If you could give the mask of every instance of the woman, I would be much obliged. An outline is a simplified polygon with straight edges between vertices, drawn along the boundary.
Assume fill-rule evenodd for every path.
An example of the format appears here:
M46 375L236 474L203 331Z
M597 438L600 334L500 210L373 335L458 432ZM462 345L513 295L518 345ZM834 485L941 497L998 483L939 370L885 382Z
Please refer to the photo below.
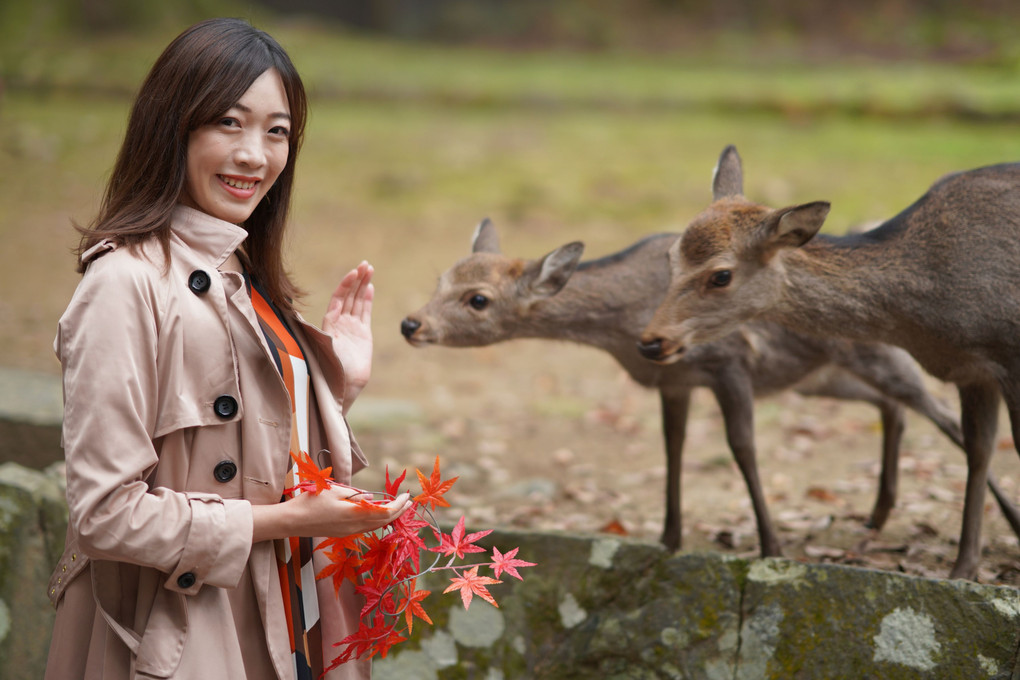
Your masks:
M292 303L300 294L283 269L281 247L306 111L304 88L287 54L271 37L239 20L216 19L196 24L173 41L156 62L141 89L97 219L83 233L78 265L83 277L60 323L54 346L63 368L65 399L64 438L70 523L66 550L49 587L57 613L46 678L315 678L339 651L332 645L357 629L360 603L353 590L336 595L330 582L315 583L319 555L311 553L317 537L357 534L387 525L411 505L406 494L368 514L342 499L355 492L344 485L366 463L343 417L370 375L372 268L364 262L340 281L320 331L302 321ZM294 484L293 458L306 452L340 484L320 494L283 492ZM368 663L351 663L329 674L330 678L368 678Z

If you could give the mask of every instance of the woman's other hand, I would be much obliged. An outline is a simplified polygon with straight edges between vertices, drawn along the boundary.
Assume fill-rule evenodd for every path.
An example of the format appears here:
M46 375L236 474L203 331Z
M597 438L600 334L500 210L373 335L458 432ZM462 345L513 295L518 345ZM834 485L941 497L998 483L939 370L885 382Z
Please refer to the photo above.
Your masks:
M346 383L344 398L345 411L367 383L371 374L372 348L371 316L374 288L371 282L375 270L370 264L364 261L345 275L332 295L322 325L323 330L332 337L334 349L344 368Z
M317 494L307 493L297 493L293 498L278 504L252 506L254 521L253 542L296 536L341 537L359 534L384 527L399 517L412 506L409 494L404 493L385 504L368 507L344 500L361 492L341 485L336 485Z

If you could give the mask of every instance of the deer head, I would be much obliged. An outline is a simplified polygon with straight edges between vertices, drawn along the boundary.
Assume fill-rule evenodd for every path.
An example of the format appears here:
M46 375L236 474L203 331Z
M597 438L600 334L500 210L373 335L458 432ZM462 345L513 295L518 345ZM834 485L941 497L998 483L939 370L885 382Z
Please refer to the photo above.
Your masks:
M719 339L776 305L781 298L785 284L784 260L790 253L810 240L820 228L829 210L828 202L816 202L774 210L747 200L742 194L742 171L740 158L734 146L723 149L713 177L713 204L694 218L669 251L671 278L667 294L641 335L638 348L646 358L665 363L677 360L686 347Z
M534 323L533 312L536 304L555 296L568 281L576 268L584 249L583 242L573 242L557 248L538 260L511 258L501 254L497 232L490 220L485 219L476 227L472 240L472 254L458 261L441 276L431 300L419 310L407 316L401 323L401 332L409 343L416 346L431 344L460 347L483 346L517 337L526 337Z

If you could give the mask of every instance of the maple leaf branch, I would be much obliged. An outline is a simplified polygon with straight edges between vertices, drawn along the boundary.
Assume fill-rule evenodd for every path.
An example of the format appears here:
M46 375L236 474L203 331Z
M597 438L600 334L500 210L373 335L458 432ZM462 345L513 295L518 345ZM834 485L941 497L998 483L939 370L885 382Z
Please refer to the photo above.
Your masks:
M516 558L517 547L504 554L494 547L491 561L460 565L455 562L469 554L486 552L474 542L490 534L492 529L466 534L463 515L450 534L443 534L433 510L450 505L443 496L458 478L442 480L438 455L429 477L416 470L422 492L413 498L411 508L389 525L379 530L341 538L327 538L314 548L324 552L330 564L317 574L317 578L332 578L338 597L342 581L350 580L366 600L358 630L333 646L344 648L326 670L331 670L353 659L379 655L384 658L392 646L407 639L396 629L402 618L410 635L415 617L433 623L421 603L431 592L416 589L417 578L434 571L451 570L456 574L444 592L459 591L466 609L475 595L498 607L486 586L502 583L498 578L503 573L522 579L516 569L536 565ZM407 470L393 481L386 469L385 492L372 492L337 483L329 476L331 468L320 470L305 452L294 457L296 484L286 492L300 491L316 494L332 486L343 486L356 492L346 500L357 505L370 506L396 497ZM418 532L430 528L437 544L430 548ZM422 569L421 552L435 552L433 562ZM495 578L478 575L478 568L492 568ZM449 558L440 567L444 555Z

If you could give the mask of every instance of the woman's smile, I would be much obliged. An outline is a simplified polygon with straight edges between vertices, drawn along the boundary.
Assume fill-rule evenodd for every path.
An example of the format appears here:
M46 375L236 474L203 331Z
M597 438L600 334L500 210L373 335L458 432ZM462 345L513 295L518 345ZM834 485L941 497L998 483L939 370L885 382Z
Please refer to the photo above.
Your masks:
M180 202L217 218L236 224L242 224L252 213L282 172L288 161L291 117L287 96L278 70L270 69L260 75L234 105L215 120L194 130L189 136L186 184Z
M218 175L218 177L223 184L226 191L239 198L244 199L250 198L255 192L257 186L261 180L254 177L244 177L225 175Z

